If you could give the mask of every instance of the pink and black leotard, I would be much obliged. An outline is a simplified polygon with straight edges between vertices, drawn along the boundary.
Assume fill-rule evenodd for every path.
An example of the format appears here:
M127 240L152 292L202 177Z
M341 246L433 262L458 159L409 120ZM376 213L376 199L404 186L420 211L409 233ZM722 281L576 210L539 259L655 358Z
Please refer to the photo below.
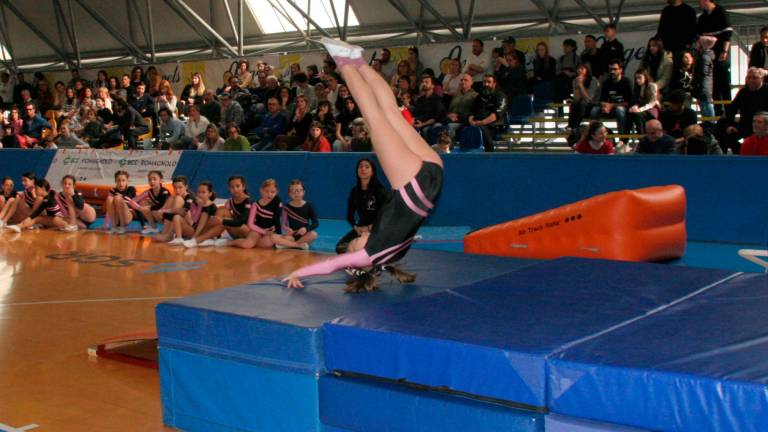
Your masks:
M283 229L289 228L294 232L304 227L309 232L315 230L319 227L319 222L313 206L310 203L306 202L302 207L295 207L288 203L283 204L281 221ZM303 236L301 235L293 233L294 240L297 240Z
M272 232L281 233L281 219L282 205L279 197L275 196L271 201L264 206L260 205L258 201L254 201L251 205L247 223L250 230L263 234Z
M391 263L401 259L408 251L419 228L435 205L442 189L443 179L443 168L435 163L424 161L418 173L408 184L398 190L394 190L391 199L384 204L377 216L371 233L363 250L346 253L324 261L304 267L296 272L296 276L303 277L330 273L346 267L363 268Z

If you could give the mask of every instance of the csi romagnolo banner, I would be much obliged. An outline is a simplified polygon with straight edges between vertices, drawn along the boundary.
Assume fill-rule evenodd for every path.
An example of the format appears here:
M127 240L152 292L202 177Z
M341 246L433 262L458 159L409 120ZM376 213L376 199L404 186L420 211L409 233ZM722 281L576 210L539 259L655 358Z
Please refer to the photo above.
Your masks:
M66 150L58 149L45 178L53 185L58 185L65 174L73 175L79 183L85 183L97 185L114 185L114 174L121 170L129 173L129 185L147 184L147 172L157 170L163 173L164 179L171 179L182 152L154 151L131 151L91 150Z

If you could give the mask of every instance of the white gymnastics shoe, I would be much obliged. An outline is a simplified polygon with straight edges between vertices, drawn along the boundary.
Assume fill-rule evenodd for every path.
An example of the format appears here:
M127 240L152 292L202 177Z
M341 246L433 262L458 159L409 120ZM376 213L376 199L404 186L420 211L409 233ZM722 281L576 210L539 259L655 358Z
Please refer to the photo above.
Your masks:
M213 239L209 239L199 243L200 248L201 247L209 247L216 246L216 244L214 240Z
M183 241L183 243L182 243L185 248L196 248L198 245L197 241L195 239L191 239L189 240Z
M337 58L360 59L362 58L363 48L359 46L354 45L338 40L325 37L321 37L320 41L332 57Z
M156 228L150 227L145 227L141 232L142 235L146 235L155 234L159 232L160 231Z
M17 225L8 225L6 228L11 231L15 232L16 233L21 233L21 228Z
M62 227L62 231L67 232L75 232L79 230L79 229L78 225L74 224L70 225L69 225L63 228Z
M184 245L185 241L184 242L183 238L176 238L168 242L168 245L171 246L180 246Z
M227 239L221 238L216 240L215 239L214 245L217 247L224 247L228 245L229 244L229 240Z

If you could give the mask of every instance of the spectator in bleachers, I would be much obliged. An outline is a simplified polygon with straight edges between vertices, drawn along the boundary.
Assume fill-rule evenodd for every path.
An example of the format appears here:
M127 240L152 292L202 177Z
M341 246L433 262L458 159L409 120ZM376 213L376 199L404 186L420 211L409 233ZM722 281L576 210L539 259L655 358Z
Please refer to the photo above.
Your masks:
M599 78L592 76L588 68L588 64L583 63L577 66L577 74L573 81L572 85L573 101L570 108L568 127L572 130L578 128L585 116L590 115L593 109L599 106L600 95L601 95Z
M616 118L617 126L617 130L625 130L626 120L626 111L632 98L632 85L629 79L624 76L623 61L618 59L608 61L608 75L601 85L601 93L599 101L600 105L592 110L591 116L593 119L606 118Z
M231 95L227 93L225 93L220 96L221 110L222 110L220 124L225 127L231 123L238 125L238 129L242 123L243 125L244 117L244 112L240 103L233 99Z
M443 94L448 96L446 99L446 103L450 103L449 99L456 94L461 86L461 81L464 74L461 73L461 61L457 58L450 60L449 72L444 77L442 82Z
M468 123L469 117L472 113L474 101L478 94L472 89L473 81L471 75L467 74L462 74L460 83L460 87L458 91L451 100L446 117L448 124L448 130L449 134L452 138L456 136L459 129Z
M559 102L569 98L571 94L573 78L575 78L577 66L581 63L581 58L576 52L578 48L577 42L572 39L566 39L562 45L564 54L559 57L557 61L556 90L555 100Z
M314 86L317 84L322 82L322 79L320 78L318 69L316 65L311 65L307 67L308 81L308 82L310 86Z
M115 130L120 131L118 135L122 135L124 141L128 149L136 149L136 138L148 132L148 128L141 115L123 99L117 99L114 104L115 109L114 114L114 126Z
M112 99L116 99L119 97L127 99L127 95L121 95L120 92L121 88L120 81L116 76L111 76L108 80L108 84L107 86L109 90ZM127 74L123 76L129 77Z
M17 105L22 112L27 104L33 104L37 110L38 104L36 100L32 98L30 90L24 89L20 92L19 101Z
M627 112L627 118L626 127L622 133L630 134L634 126L639 134L644 134L644 126L649 120L658 118L660 106L657 96L657 87L655 83L651 81L648 71L640 67L634 74L634 81L633 94L630 106Z
M762 111L754 114L752 120L752 124L753 134L745 139L740 152L741 156L768 156L768 112Z
M319 102L314 116L312 121L319 122L323 127L323 132L329 142L335 141L336 129L336 121L331 109L330 104L326 101Z
M315 152L331 152L331 146L323 132L323 125L318 122L313 122L310 127L308 135L303 145L303 149L306 151Z
M58 119L60 121L64 118L70 118L75 115L79 107L79 101L75 93L74 89L70 87L65 89L65 97L63 101Z
M413 89L415 88L416 77L412 70L411 71L410 65L407 60L402 60L397 64L396 73L389 80L390 86L394 89L399 87L399 82L402 77L407 77L409 81L410 88Z
M35 145L41 143L43 131L46 129L52 129L51 124L37 112L35 105L31 103L27 103L24 107L25 115L21 131L21 135L20 139L27 148L31 148Z
M9 124L2 125L3 132L2 137L0 141L0 147L5 148L19 148L21 147L19 139L13 128L14 127Z
M102 99L104 102L104 106L111 111L112 111L112 104L113 102L106 87L101 87L96 90L96 97Z
M99 70L97 73L97 78L91 84L91 88L95 91L102 87L109 88L109 81L107 73L103 70Z
M584 131L584 133L580 141L575 145L574 149L576 153L587 154L614 154L615 150L612 141L608 139L608 133L607 129L602 122L596 121L592 121Z
M658 37L649 38L646 48L646 52L640 66L648 71L652 81L656 83L658 93L660 97L668 92L668 88L673 74L674 64L672 52L667 51L662 39Z
M524 66L520 61L516 54L513 52L506 54L498 60L500 64L495 74L499 88L503 91L507 99L510 100L517 96L527 94L527 86L526 71Z
M230 123L226 125L226 129L228 133L228 138L225 142L222 148L222 151L249 151L251 150L249 141L246 137L240 134L240 130L239 126L235 123Z
M433 145L432 148L436 153L441 154L451 154L451 148L453 141L450 135L446 132L442 132L438 134L436 144Z
M15 84L11 79L11 75L7 72L2 72L0 75L0 107L4 107L8 106L13 103L13 96Z
M731 94L730 84L731 80L729 50L730 52L730 41L733 32L728 14L722 6L718 5L712 0L699 0L699 5L703 13L698 17L697 28L698 35L714 36L718 39L713 48L716 58L714 67L713 86L713 96L715 100L731 100ZM720 112L720 106L717 107L718 115Z
M687 97L684 91L678 89L672 91L669 95L666 107L661 112L659 117L663 130L669 135L675 139L678 145L682 145L684 138L683 132L686 127L697 123L697 116L695 111L688 107L686 103Z
M352 96L348 96L344 101L345 103L344 108L336 117L336 128L335 139L333 143L333 152L346 151L350 151L351 147L351 123L362 115L355 101Z
M239 59L236 74L242 88L246 88L250 87L253 78L253 74L250 70L249 62L245 59Z
M315 84L313 88L315 95L319 105L320 102L328 102L328 91L323 81ZM335 107L331 105L332 113Z
M599 79L602 77L607 66L603 63L606 61L602 58L600 51L597 46L597 40L595 36L591 35L585 35L584 42L585 48L581 54L581 62L589 67L591 75Z
M391 51L387 48L383 48L381 51L381 55L380 59L381 63L381 70L386 82L389 81L394 74L396 70L396 66L391 57Z
M486 152L493 152L493 132L490 127L503 121L503 116L506 106L505 98L502 92L498 90L496 80L493 75L486 75L483 80L483 89L474 100L473 105L472 112L468 119L468 124L480 128L483 133L483 145Z
M53 104L52 109L56 111L60 112L64 103L66 96L66 87L62 81L57 81L54 85L54 89L52 93L53 97Z
M184 149L197 149L205 137L205 131L210 123L208 119L201 115L199 106L194 104L188 106L188 118L185 126L184 133L181 139Z
M726 153L728 148L732 149L734 154L738 154L740 149L738 139L748 137L753 134L752 125L753 115L758 112L768 111L768 88L763 81L767 71L757 68L750 68L747 73L746 80L746 85L738 91L731 104L727 106L726 113L726 121L731 125L726 128L726 137L720 142L723 147L723 152ZM738 124L734 121L737 112L740 116Z
M409 64L411 70L415 77L420 77L424 70L424 66L419 57L419 52L417 47L413 46L408 48L408 55L407 60Z
M97 117L101 119L105 123L109 123L113 121L113 114L111 110L107 108L105 103L102 98L96 98L95 102L96 106L96 113Z
M531 88L536 85L543 83L549 83L553 85L557 69L557 61L549 55L548 45L544 42L539 42L536 47L533 63L533 77L531 83Z
M172 113L168 107L161 107L158 111L159 124L158 127L158 147L161 149L170 149L179 150L185 147L182 138L184 135L185 128L183 123L178 118L174 117Z
M508 36L502 43L502 48L505 56L512 53L516 54L519 63L525 68L526 64L526 56L524 52L520 50L516 49L516 40L513 36Z
M278 99L281 105L281 110L287 114L290 114L293 110L294 106L293 97L292 93L288 87L283 86L279 88L278 93Z
M309 102L310 110L313 111L317 108L318 102L316 94L313 87L309 86L308 78L305 72L299 72L293 76L294 86L294 92L295 96L304 96L307 100Z
M426 74L421 81L419 97L415 100L413 113L414 121L414 126L428 141L430 131L435 127L440 127L442 122L445 118L446 110L441 97L434 92L434 78Z
M617 38L617 26L614 24L609 24L604 27L604 35L605 39L600 48L600 56L606 67L610 68L610 62L614 60L618 60L623 69L625 60L624 57L624 46ZM604 69L603 72L609 71L608 69Z
M148 80L145 76L143 68L139 65L135 65L131 71L130 78L130 84L135 87L141 82L148 84Z
M342 84L338 84L336 101L333 108L335 113L341 113L344 109L346 103L346 99L351 96L351 93L346 85Z
M711 117L715 115L713 100L713 83L714 53L712 49L717 39L711 36L701 36L697 42L697 47L699 55L694 74L693 94L697 99L702 115L706 117Z
M381 60L377 58L371 60L370 64L371 68L375 71L384 79L388 82L388 79L384 78L384 76L381 69Z
M640 154L670 154L674 153L677 145L676 140L668 134L665 134L661 123L657 120L649 120L645 126L645 136L641 138L635 150L635 153Z
M410 78L406 76L401 76L397 81L397 87L393 89L396 98L403 98L406 94L412 99L413 91Z
M163 80L160 85L159 92L155 97L154 110L159 113L161 108L168 108L172 115L172 116L176 117L178 100L174 94L169 81Z
M474 39L472 42L472 52L467 58L464 72L470 74L473 78L473 88L478 92L482 90L484 77L485 74L490 65L490 54L484 50L484 44L482 40L478 39Z
M96 112L90 108L85 107L81 110L80 119L80 135L83 140L91 146L96 145L105 131L104 128L104 123L96 116Z
M58 135L53 140L57 148L64 149L81 149L90 148L89 144L76 136L70 129L70 122L66 120L59 125Z
M678 145L675 152L679 154L696 155L722 155L722 151L718 142L711 133L707 132L700 125L696 124L685 128L683 132L685 140L682 145Z
M369 136L369 132L366 124L364 118L357 118L350 124L351 134L351 142L350 147L352 152L369 152L373 151L372 142Z
M146 93L146 84L139 82L136 87L135 93L129 98L129 103L143 118L154 118L155 114L155 100Z
M14 134L20 135L24 124L24 121L20 113L23 111L16 106L12 106L10 110L9 117L6 122L13 127Z
M197 149L203 151L222 151L225 143L224 139L220 136L219 132L219 128L213 124L209 124L205 130L205 136L202 142L200 142Z
M323 62L323 67L322 65L323 72L323 76L331 74L335 74L338 76L337 70L337 66L334 60L328 55L327 55ZM271 69L271 65L265 65L265 70Z
M768 26L765 26L760 29L760 40L753 45L750 50L748 67L755 67L768 70Z
M661 13L657 33L655 37L659 38L663 43L664 47L672 53L678 53L691 48L697 35L697 22L696 11L683 0L667 0L668 5L664 7Z
M70 86L75 90L75 92L78 98L82 100L85 88L83 82L78 80L79 81L76 81L74 86Z
M75 68L74 68L70 71L71 75L71 78L68 84L69 87L75 87L75 83L79 81L81 81L81 76L80 78L79 70Z
M287 129L288 120L280 109L280 104L277 98L270 98L267 102L267 114L264 118L259 126L253 131L258 139L258 143L253 146L255 150L260 151L273 150L275 138L279 135L284 134Z
M36 97L37 107L40 113L44 115L50 110L54 109L54 97L49 86L47 81L43 80L37 81L36 90Z
M115 92L115 99L120 98L127 100L132 96L135 92L136 87L130 82L128 75L123 75L121 78L121 85L120 89ZM146 88L147 84L145 82L145 92L147 87Z
M159 96L160 91L160 87L163 80L160 74L154 66L150 66L147 70L147 92L150 96L155 97Z
M287 127L287 132L283 135L278 136L275 141L275 145L280 151L291 150L295 150L304 144L307 138L312 121L312 117L307 100L302 96L296 97L296 102Z
M214 91L211 89L207 89L203 95L201 109L200 111L202 115L208 119L211 124L219 125L221 118L221 105L217 100Z
M205 93L206 88L200 73L194 72L191 76L191 82L184 87L178 102L183 108L183 112L187 112L188 107L192 105L200 105L202 102L202 98Z
M686 96L686 104L690 105L694 89L695 71L695 59L691 52L686 51L682 54L680 64L675 69L673 73L671 82L669 87L670 91L680 90L684 92Z
M95 108L95 104L94 95L92 89L88 87L83 87L78 94L80 101L80 105L86 105Z
M340 78L339 80L339 75L334 72L324 76L325 91L326 95L326 99L331 103L332 109L335 109L335 105L338 98L338 93ZM333 114L338 114L335 110Z

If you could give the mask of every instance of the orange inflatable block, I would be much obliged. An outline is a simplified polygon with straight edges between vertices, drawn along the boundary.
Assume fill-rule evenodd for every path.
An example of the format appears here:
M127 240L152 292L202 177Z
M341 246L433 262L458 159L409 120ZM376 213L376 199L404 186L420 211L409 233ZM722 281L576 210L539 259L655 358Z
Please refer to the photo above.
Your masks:
M91 204L103 205L106 199L109 195L109 191L115 186L111 185L105 185L82 183L76 183L76 190L82 193L85 200ZM137 196L149 189L149 184L142 184L140 185L133 185L136 190ZM164 182L162 186L171 191L173 191L172 186L172 182Z
M685 215L686 211L686 200L684 188L675 185L612 192L512 221L474 231L464 237L464 251L470 253L538 259L551 259L566 256L632 261L653 261L676 258L684 255L686 243Z

